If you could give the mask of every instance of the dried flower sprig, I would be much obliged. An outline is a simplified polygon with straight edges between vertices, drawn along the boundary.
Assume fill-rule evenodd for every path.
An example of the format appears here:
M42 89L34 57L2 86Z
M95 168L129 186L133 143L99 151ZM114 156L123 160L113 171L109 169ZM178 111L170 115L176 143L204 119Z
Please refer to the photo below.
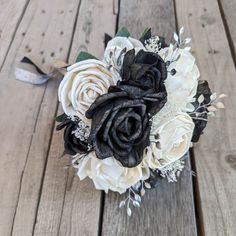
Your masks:
M198 105L194 110L193 112L189 112L188 114L193 118L191 119L202 120L207 121L208 120L208 116L210 116L214 117L215 115L215 111L217 111L217 109L223 109L224 107L224 105L221 99L227 97L227 95L225 94L220 94L217 98L217 94L215 93L213 93L210 97L210 102L206 104L203 104L204 98L205 97L201 94L197 99ZM206 119L201 116L205 114L207 114L207 115Z
M133 205L133 207L140 207L141 201L142 201L141 197L145 195L145 188L150 190L151 186L149 183L142 180L135 185L129 188L127 192L128 192L128 196L123 200L120 202L119 207L120 208L124 207L126 204L126 211L128 216L131 216L132 214L131 206Z

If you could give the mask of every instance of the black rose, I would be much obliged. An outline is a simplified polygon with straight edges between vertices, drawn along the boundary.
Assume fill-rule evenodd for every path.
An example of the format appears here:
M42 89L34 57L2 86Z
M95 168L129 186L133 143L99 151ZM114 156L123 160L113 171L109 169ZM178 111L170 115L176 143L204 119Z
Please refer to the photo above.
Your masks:
M88 141L86 137L86 133L88 128L79 118L75 118L72 120L71 118L67 117L55 128L58 130L65 128L64 133L64 143L65 153L66 153L73 156L79 153L81 154L86 153L87 153L89 149L88 145Z
M149 137L151 124L147 112L147 107L142 99L132 99L126 91L108 93L98 97L86 113L86 117L93 120L89 139L95 151L98 158L102 159L114 156L124 167L133 167L138 165L142 160L144 148L149 145Z
M121 75L122 75L122 80L116 85L119 89L127 91L131 96L136 97L142 97L146 102L148 111L153 115L155 114L163 107L167 100L167 94L164 82L167 76L166 64L163 60L158 54L150 52L146 52L142 50L137 53L136 57L134 50L130 50L125 54L123 64ZM133 87L137 87L139 89L134 91Z
M193 115L194 118L196 118L196 119L193 119L195 126L192 139L192 142L198 142L199 138L207 124L207 106L203 106L210 103L210 97L212 93L210 89L207 81L200 80L198 84L196 96L195 94L196 101L193 104L196 109L197 107L198 117L195 116L197 115ZM203 95L204 99L202 103L201 104L199 104L198 99L201 96L199 95ZM198 108L199 106L200 105L201 105L201 108ZM197 119L197 118L200 118L201 119Z

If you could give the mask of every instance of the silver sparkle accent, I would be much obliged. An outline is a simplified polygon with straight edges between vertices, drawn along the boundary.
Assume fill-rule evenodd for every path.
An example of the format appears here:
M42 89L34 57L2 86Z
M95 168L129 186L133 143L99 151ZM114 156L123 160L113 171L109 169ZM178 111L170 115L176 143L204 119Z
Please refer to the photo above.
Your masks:
M150 38L146 40L145 40L144 44L146 49L151 52L158 53L161 48L161 44L160 39L158 36L154 36Z
M76 138L80 139L82 141L87 141L89 136L90 131L90 127L84 123L84 122L80 120L81 121L79 121L77 126L78 126L74 131L73 129L72 134L74 134Z
M181 172L184 168L185 166L185 162L182 160L178 160L164 167L160 170L159 171L161 176L165 178L166 177L169 183L170 182L177 182L177 178L179 177Z

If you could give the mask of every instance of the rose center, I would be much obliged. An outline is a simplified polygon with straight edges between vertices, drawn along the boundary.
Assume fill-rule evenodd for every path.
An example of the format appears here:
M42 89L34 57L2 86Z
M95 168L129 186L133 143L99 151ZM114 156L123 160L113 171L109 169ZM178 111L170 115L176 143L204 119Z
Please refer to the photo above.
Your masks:
M90 99L95 99L98 95L96 91L89 89L91 90L88 90L87 94Z

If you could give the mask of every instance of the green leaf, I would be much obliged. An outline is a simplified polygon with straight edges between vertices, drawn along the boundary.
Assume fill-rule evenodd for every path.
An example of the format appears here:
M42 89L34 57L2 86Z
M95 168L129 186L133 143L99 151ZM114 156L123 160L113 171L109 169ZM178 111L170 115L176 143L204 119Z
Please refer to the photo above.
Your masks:
M146 27L141 35L140 40L143 44L145 41L146 40L150 38L151 36L151 28L147 27Z
M61 122L67 117L65 113L64 113L56 117L55 118L55 119L57 122Z
M145 35L149 30L150 28L149 27L145 27L141 35L141 37L145 36Z
M118 37L118 36L123 37L129 37L130 35L130 34L127 28L125 27L121 27L123 28L119 29L115 36Z
M78 56L76 60L76 62L78 62L90 59L98 59L96 57L87 52L83 51L81 51Z

